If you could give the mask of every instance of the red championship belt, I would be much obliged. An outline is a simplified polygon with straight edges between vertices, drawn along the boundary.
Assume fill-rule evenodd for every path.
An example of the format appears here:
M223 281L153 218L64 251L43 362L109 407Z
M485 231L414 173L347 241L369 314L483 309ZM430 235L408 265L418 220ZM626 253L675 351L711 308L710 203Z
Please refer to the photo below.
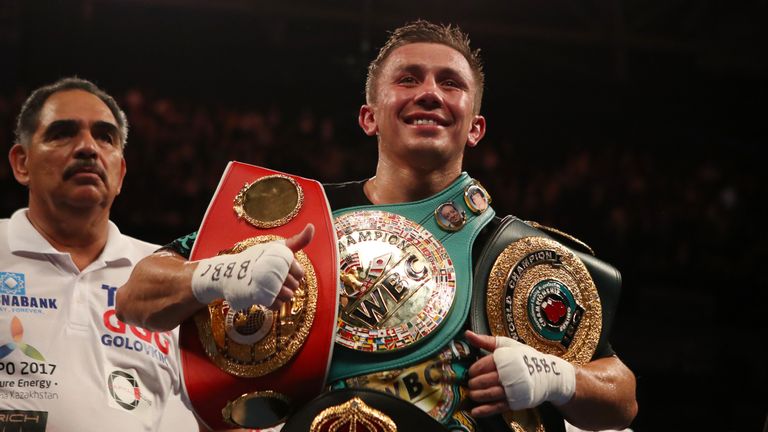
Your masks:
M321 184L316 181L237 162L229 162L199 230L190 259L197 260L228 253L237 253L254 244L287 238L301 231L308 222L315 225L315 234L310 244L295 255L305 271L305 277L291 302L275 312L257 305L242 311L235 311L223 300L214 301L181 325L180 342L184 384L196 414L212 429L224 429L236 426L262 428L282 423L291 411L321 393L331 359L337 313L338 253L329 205Z

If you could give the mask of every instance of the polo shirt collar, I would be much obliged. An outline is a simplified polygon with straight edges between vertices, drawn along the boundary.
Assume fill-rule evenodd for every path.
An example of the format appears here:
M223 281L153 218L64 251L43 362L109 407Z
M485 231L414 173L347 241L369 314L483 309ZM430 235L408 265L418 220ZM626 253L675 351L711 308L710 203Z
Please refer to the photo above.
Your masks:
M28 208L22 208L13 213L8 224L8 240L10 252L23 252L35 254L68 256L68 253L59 251L52 246L32 225L27 216ZM132 264L129 254L130 246L125 240L116 225L108 220L108 235L106 244L103 251L90 267L97 263L102 262L107 265L124 261L128 265Z

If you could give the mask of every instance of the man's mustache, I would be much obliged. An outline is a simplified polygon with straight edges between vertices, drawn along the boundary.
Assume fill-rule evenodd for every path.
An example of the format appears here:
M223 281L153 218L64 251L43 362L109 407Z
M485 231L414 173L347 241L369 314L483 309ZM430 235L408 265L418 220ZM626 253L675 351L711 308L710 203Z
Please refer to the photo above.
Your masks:
M98 165L94 159L77 159L69 166L64 171L63 176L64 180L68 180L77 173L84 172L94 173L98 175L105 184L107 184L107 177L105 171Z

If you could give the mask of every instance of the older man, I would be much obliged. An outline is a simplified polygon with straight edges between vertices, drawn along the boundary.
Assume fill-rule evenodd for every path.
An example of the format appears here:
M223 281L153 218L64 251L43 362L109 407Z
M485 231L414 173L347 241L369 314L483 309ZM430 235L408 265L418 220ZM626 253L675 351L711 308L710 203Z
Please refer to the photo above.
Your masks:
M87 80L69 77L35 90L25 102L18 118L15 142L8 155L16 180L29 189L28 207L16 211L10 218L0 220L0 294L0 430L122 431L157 430L170 400L179 408L180 375L177 357L177 335L172 331L154 332L120 322L115 315L115 293L138 261L158 247L122 234L109 219L111 205L121 189L127 166L123 157L128 127L126 118L112 97ZM197 427L190 411L182 412L175 427Z

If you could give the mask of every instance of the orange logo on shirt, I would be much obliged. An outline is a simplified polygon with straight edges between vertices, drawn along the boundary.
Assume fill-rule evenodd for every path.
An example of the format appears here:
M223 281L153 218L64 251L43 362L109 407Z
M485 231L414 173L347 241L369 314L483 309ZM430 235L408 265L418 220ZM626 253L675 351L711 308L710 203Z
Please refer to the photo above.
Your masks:
M26 356L39 361L45 361L44 356L34 347L22 341L23 337L23 326L20 319L16 316L14 316L11 321L10 326L10 331L13 341L0 345L0 359L4 358L17 349L21 350Z

